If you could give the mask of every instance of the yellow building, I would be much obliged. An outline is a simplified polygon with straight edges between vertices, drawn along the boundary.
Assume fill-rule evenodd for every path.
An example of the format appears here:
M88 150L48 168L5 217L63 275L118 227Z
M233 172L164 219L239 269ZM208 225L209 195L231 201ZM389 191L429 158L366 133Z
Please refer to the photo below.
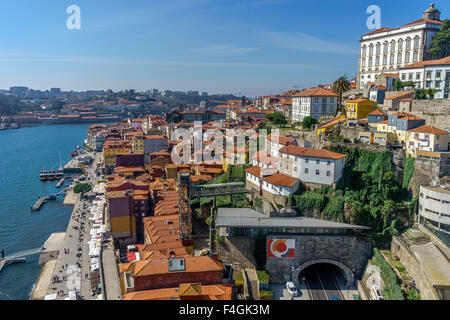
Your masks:
M355 99L353 100L348 100L346 103L346 111L347 119L352 120L363 119L367 118L367 115L378 108L378 103L370 100L368 99Z
M132 146L133 153L144 153L144 136L138 135L136 136L134 136L131 142Z
M347 119L346 119L344 115L341 115L339 118L327 121L319 124L317 128L317 134L318 136L327 132L331 130L335 125L346 122Z
M126 143L123 141L107 141L104 145L103 147L105 163L105 167L108 168L113 168L115 165L115 159L117 154L119 153L123 153L128 151L128 147Z

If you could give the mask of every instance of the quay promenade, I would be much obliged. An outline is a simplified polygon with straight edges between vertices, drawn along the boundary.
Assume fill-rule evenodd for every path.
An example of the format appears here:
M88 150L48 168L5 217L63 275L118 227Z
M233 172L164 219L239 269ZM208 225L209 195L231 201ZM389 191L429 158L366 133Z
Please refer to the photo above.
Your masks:
M92 236L91 230L94 224L93 217L91 210L95 196L91 190L84 195L76 198L68 226L63 240L60 246L58 258L48 265L52 269L51 276L49 270L43 269L46 275L43 281L47 281L48 287L45 293L46 299L61 300L81 299L86 300L100 300L104 299L117 300L121 298L120 282L111 238L105 239L106 244L100 245L98 258L89 256L92 240L88 239ZM101 154L91 154L94 159L93 163L87 169L85 173L87 183L94 187L97 182L96 166L101 160ZM99 291L92 290L92 283L98 283ZM106 226L107 235L109 230L109 220ZM98 259L98 264L91 262ZM105 213L102 220L106 220Z

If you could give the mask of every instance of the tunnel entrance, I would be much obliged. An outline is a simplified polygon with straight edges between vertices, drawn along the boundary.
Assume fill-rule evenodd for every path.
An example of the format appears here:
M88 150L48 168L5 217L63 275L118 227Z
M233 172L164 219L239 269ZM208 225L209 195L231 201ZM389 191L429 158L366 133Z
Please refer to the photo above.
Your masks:
M318 264L313 264L306 267L299 273L298 281L306 287L311 300L345 300L341 292L340 288L346 286L346 276L344 271L340 268L333 264L327 263L316 263Z

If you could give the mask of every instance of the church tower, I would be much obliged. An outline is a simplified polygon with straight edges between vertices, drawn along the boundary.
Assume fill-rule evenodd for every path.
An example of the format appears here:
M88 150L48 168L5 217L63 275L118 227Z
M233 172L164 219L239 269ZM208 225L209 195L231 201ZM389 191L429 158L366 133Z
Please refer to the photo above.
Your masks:
M423 15L423 19L438 20L440 20L440 11L438 10L434 7L434 3L431 3L429 8L428 9L424 11Z

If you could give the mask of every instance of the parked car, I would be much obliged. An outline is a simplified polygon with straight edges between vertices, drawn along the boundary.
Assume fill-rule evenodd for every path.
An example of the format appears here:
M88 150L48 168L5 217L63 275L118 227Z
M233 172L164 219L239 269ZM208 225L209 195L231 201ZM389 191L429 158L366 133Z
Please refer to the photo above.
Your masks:
M286 288L288 291L290 295L294 297L298 295L298 293L297 289L292 281L286 283Z

